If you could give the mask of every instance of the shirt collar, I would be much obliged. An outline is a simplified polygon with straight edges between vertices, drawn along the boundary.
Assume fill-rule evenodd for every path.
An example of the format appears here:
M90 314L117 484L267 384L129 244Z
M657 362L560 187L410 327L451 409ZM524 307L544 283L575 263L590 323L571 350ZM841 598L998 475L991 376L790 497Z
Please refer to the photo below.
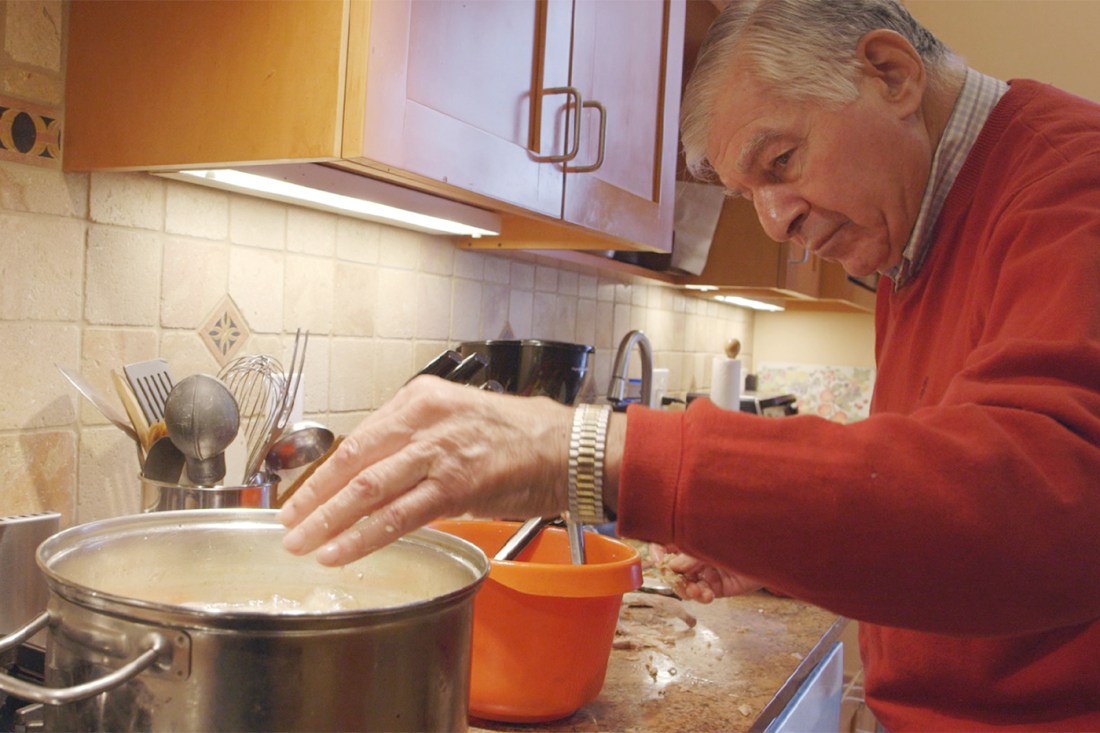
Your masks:
M895 283L895 289L901 287L918 273L930 248L939 214L957 176L990 114L1000 99L1009 88L1006 82L967 68L963 85L933 158L931 169L916 222L903 254L903 261L886 273Z

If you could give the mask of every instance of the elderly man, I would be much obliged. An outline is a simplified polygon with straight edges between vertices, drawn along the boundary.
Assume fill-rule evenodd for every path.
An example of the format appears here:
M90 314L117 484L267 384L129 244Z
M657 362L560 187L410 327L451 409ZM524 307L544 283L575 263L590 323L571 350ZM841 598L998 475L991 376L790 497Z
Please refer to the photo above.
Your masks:
M765 231L780 242L793 239L856 275L883 272L876 312L878 376L870 418L847 426L804 415L775 421L720 410L701 400L682 413L633 408L625 415L464 389L429 378L417 379L362 424L282 511L288 549L333 564L347 562L440 515L469 511L486 515L547 515L594 500L617 512L620 534L678 548L690 596L704 600L763 584L859 620L868 702L888 730L1100 729L1100 107L1032 80L999 81L968 68L893 0L734 0L711 28L685 97L682 132L690 168L753 202ZM568 473L594 470L570 454L570 439L607 440L602 474L571 482Z

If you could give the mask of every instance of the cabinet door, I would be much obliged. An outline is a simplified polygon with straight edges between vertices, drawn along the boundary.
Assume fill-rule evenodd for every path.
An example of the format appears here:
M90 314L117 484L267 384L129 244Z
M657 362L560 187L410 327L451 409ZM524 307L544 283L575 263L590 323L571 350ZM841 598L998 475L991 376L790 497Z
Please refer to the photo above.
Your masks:
M345 157L394 168L414 177L435 181L560 219L563 176L560 167L539 162L539 155L563 152L566 142L564 128L567 95L549 95L540 106L539 88L567 85L568 28L547 27L563 15L551 11L561 0L478 0L472 3L449 0L382 1L369 4L369 47L364 58L349 58L349 77L354 77L354 64L366 64L361 150L345 150ZM545 63L544 54L560 61Z
M572 172L575 167L595 164L599 153L601 120L598 108L590 107L583 109L579 156L566 165L564 219L663 251L671 249L675 167L685 8L683 0L579 0L574 4L572 82L586 101L600 102L606 114L602 165L592 172Z

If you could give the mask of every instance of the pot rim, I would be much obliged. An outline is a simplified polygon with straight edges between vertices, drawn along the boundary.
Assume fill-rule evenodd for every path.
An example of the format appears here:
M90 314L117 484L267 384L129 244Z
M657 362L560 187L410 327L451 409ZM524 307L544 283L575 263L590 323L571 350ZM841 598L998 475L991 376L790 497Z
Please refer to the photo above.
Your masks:
M36 560L51 591L67 601L98 611L154 617L159 623L170 619L175 623L207 627L230 626L234 628L292 629L308 627L311 631L323 625L346 629L350 622L375 623L437 607L448 606L475 593L488 575L490 566L488 558L482 550L472 543L444 532L427 528L418 529L397 540L440 550L470 570L471 580L461 587L439 595L406 603L358 609L265 611L209 608L151 601L97 589L65 577L51 566L59 557L127 525L157 527L167 524L204 524L261 528L268 530L283 526L275 520L277 509L195 509L127 515L73 526L50 537L40 545L36 553Z

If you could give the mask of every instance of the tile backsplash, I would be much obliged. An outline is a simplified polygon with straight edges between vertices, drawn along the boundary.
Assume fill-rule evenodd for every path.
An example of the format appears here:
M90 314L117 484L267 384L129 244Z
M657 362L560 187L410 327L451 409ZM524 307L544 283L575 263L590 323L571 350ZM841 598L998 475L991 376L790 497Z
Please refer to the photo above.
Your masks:
M54 366L78 369L93 386L114 401L111 369L158 356L167 358L177 379L195 372L215 373L224 359L209 332L228 313L236 320L235 354L268 353L287 360L297 328L311 331L304 381L304 413L343 433L390 397L419 366L458 341L509 335L593 344L596 350L588 397L595 399L605 391L617 343L628 330L643 329L653 342L656 366L670 368L669 394L708 389L710 361L729 337L740 337L751 365L753 329L752 312L694 298L654 282L524 254L485 253L456 249L448 239L228 193L141 173L63 173L57 155L64 124L64 0L0 0L0 106L6 110L0 133L0 363L6 395L0 402L0 516L56 509L68 524L139 511L138 465L133 443L76 393Z
M195 372L216 373L222 363L206 332L230 306L244 323L238 353L267 353L287 360L296 328L310 331L303 404L305 414L344 432L390 397L420 365L459 341L512 335L592 344L596 347L589 397L598 398L605 391L616 346L629 329L644 329L654 346L656 365L670 369L670 394L708 389L710 361L729 337L740 337L751 360L752 313L685 295L665 285L531 255L488 253L457 249L449 239L200 187L143 173L76 174L0 160L0 342L7 345L0 355L8 395L0 404L0 513L12 514L49 509L61 511L68 521L85 521L138 510L137 462L132 444L66 383L54 365L78 368L90 383L114 400L110 370L158 355L168 360L177 379Z

